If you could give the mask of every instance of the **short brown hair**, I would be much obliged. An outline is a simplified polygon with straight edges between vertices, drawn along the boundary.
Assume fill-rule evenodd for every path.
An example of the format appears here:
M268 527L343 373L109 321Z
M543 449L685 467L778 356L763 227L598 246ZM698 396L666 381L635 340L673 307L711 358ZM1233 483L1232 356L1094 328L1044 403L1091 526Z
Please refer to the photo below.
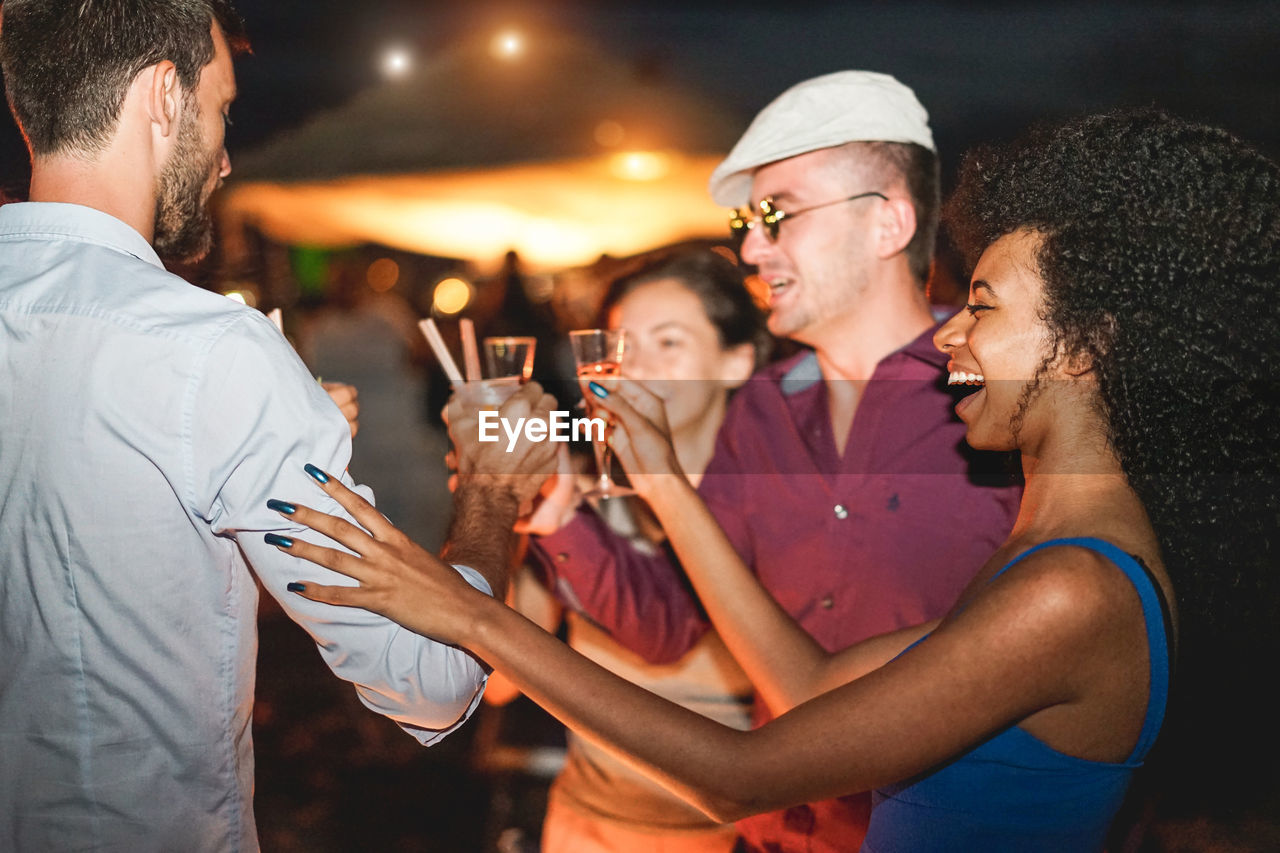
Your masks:
M249 50L242 20L227 0L27 0L5 0L0 11L0 56L9 104L33 156L79 151L91 152L102 149L115 128L127 90L140 71L165 59L175 63L179 83L188 91L195 90L201 70L215 55L210 25L218 23L234 53Z
M856 144L874 164L871 168L885 173L885 177L901 176L915 212L916 230L905 251L911 273L923 288L929 278L939 223L941 202L939 160L935 153L917 144L911 143L870 142Z

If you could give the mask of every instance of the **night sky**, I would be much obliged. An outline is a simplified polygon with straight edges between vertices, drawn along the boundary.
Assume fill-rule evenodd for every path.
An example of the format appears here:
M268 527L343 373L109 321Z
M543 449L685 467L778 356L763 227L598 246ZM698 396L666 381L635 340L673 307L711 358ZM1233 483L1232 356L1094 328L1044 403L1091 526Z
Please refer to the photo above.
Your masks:
M930 112L948 178L962 150L976 142L1007 138L1032 121L1120 105L1155 104L1226 127L1274 155L1280 152L1280 4L1273 2L1217 3L1099 3L901 2L890 4L684 0L597 4L561 2L467 4L402 0L239 0L254 44L254 54L237 62L241 98L233 108L229 147L233 160L275 132L297 125L316 112L339 105L363 89L382 84L377 60L387 45L400 44L425 61L456 41L514 25L534 39L540 31L567 31L606 47L644 73L709 94L740 113L744 121L788 85L810 76L847 67L890 72L914 88ZM0 187L20 197L26 190L25 150L7 115L0 122Z

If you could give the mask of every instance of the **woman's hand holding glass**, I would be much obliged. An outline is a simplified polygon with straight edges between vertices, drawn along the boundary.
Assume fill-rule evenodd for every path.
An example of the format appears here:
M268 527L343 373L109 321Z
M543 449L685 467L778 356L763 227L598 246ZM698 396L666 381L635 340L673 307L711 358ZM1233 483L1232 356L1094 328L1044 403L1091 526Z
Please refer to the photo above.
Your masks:
M637 494L647 498L653 494L655 488L671 480L673 476L684 477L673 446L663 400L638 381L622 378L610 383L612 390L597 385L588 389L595 405L609 412L614 424L608 443L625 470Z
M613 380L621 375L627 341L625 329L590 329L570 331L569 336L579 381L583 386L584 398L587 393L585 386L593 382L611 384ZM607 441L592 441L597 467L597 485L586 494L591 497L608 498L633 494L633 489L614 483L611 476L611 454ZM590 399L584 399L590 411L594 414Z

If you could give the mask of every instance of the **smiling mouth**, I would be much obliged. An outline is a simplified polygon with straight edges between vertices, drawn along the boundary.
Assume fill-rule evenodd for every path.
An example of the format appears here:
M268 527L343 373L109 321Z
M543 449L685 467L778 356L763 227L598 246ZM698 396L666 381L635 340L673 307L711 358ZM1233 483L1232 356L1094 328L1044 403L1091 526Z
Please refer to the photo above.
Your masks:
M983 374L968 373L961 371L950 371L948 378L947 386L985 386L985 380Z
M777 296L784 292L794 283L794 279L788 278L775 278L767 280L771 296Z

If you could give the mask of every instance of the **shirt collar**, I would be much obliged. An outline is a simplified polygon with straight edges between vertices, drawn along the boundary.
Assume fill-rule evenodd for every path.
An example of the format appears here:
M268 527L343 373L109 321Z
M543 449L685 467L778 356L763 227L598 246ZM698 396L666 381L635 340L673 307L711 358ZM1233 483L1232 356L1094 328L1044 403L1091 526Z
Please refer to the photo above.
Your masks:
M797 356L784 366L784 371L781 376L782 394L789 396L805 390L820 382L823 378L816 354L810 350ZM936 323L907 345L886 356L877 364L876 374L886 365L903 358L912 358L940 368L945 365L948 356L933 345L933 336L942 323Z
M22 202L0 205L0 239L13 236L43 236L74 240L103 246L132 256L162 269L163 264L153 248L136 230L110 214L83 205L51 202Z

